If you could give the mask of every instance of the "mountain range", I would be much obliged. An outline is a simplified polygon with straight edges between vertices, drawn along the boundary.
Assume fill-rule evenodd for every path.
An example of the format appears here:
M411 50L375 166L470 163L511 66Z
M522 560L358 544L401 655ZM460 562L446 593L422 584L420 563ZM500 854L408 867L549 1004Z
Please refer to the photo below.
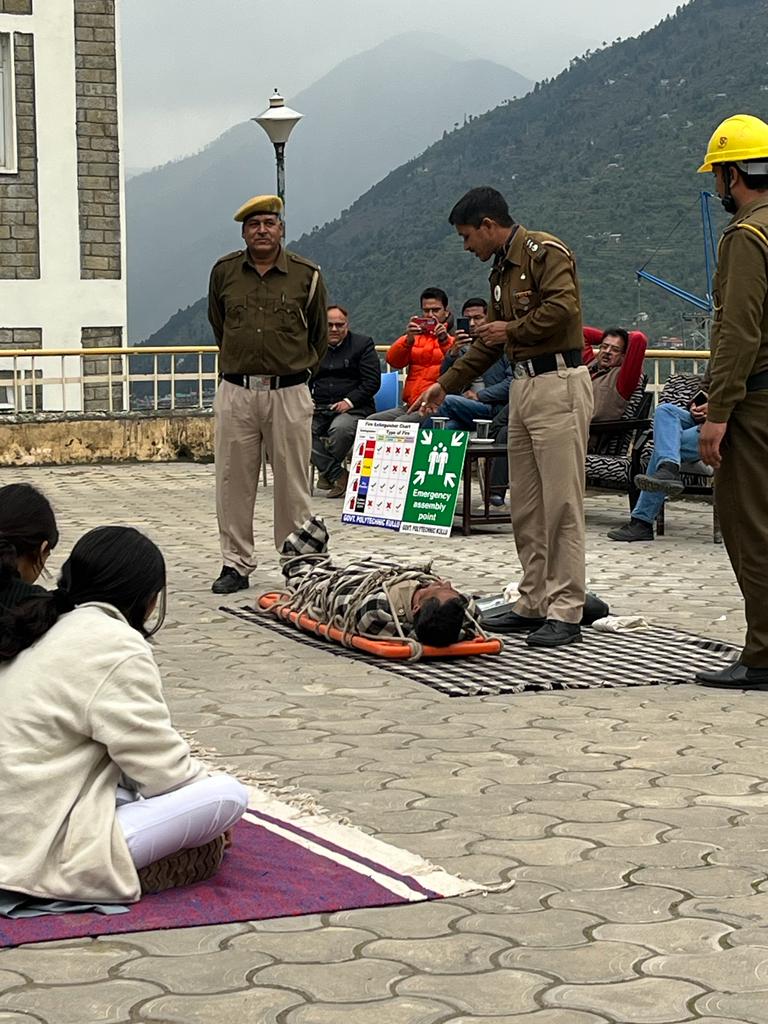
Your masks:
M768 66L763 46L744 43L768 38L767 0L694 0L644 34L582 56L556 78L538 84L530 94L469 121L391 173L331 223L296 240L294 248L321 263L332 294L351 308L353 324L384 343L396 336L415 307L421 287L439 283L456 303L467 294L486 293L488 269L466 254L446 218L454 202L470 186L489 183L507 194L514 217L529 227L555 232L573 248L581 276L585 321L599 325L639 323L655 341L664 334L690 331L700 317L689 307L649 284L636 285L635 269L647 263L650 271L702 296L706 289L698 192L712 188L711 176L695 174L713 129L725 116L738 112L768 115ZM210 341L202 302L172 318L151 340L169 343ZM715 230L723 226L725 216L714 201Z
M305 115L286 146L288 228L293 238L334 218L383 176L465 119L529 90L532 83L507 67L456 52L455 45L434 34L411 33L391 39L371 50L347 59L288 103ZM205 289L211 265L218 256L239 246L240 237L231 215L249 195L275 191L274 151L262 129L249 121L232 127L199 153L129 179L126 188L129 336L137 341L162 324L173 311L195 299Z

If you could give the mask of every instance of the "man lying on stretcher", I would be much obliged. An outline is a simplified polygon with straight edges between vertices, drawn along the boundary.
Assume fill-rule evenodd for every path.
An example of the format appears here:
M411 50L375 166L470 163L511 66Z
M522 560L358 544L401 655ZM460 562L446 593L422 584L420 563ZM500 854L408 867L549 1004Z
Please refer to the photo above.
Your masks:
M444 647L479 634L474 603L445 580L432 573L430 563L402 565L369 558L361 559L343 567L334 566L328 553L328 533L322 518L312 517L286 539L281 550L281 566L287 590L281 602L319 622L336 626L344 632L375 638L398 637L416 638L421 644L437 647Z

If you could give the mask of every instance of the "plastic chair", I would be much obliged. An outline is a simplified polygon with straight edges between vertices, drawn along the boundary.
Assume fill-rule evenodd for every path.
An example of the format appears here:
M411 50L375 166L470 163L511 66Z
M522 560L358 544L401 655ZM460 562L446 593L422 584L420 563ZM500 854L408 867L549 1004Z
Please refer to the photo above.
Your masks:
M381 386L374 398L376 412L379 412L395 408L399 405L400 397L400 389L399 374L397 370L383 373L381 377Z

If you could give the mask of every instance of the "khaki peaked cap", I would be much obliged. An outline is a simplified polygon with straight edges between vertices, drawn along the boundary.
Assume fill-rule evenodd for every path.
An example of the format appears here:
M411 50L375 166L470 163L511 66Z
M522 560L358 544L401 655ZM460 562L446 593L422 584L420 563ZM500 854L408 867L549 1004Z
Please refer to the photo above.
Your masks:
M249 217L255 214L261 213L282 216L284 209L284 205L279 196L273 195L259 195L247 200L235 213L233 219L237 222L244 222Z

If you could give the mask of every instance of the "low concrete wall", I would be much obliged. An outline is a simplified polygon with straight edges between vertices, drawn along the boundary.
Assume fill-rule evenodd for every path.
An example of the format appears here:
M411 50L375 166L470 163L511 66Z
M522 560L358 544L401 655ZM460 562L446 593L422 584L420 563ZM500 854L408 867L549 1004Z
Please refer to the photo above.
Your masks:
M213 457L213 414L207 410L178 410L169 412L99 413L49 413L0 416L0 466L34 465L54 465L130 461L171 461L179 459L210 461Z

